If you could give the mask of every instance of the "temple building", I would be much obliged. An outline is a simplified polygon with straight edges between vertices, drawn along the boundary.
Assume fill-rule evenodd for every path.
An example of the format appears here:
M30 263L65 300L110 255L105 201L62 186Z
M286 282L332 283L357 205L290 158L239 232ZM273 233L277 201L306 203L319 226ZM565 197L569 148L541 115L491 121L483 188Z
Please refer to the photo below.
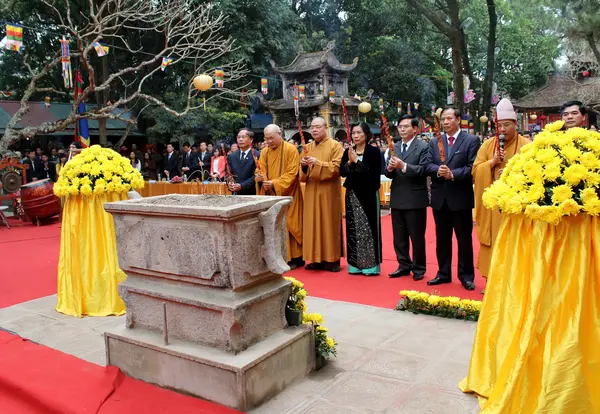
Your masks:
M294 107L294 85L304 86L304 97L299 99L299 115L304 136L307 141L312 138L310 131L310 122L314 117L321 116L327 120L329 125L329 135L342 141L347 139L341 99L345 100L350 124L358 121L358 106L360 101L350 96L348 89L348 78L351 71L357 66L358 58L356 57L351 64L343 64L338 61L333 52L336 42L330 41L325 50L309 53L301 51L288 66L277 66L275 62L271 60L271 65L282 79L283 99L263 100L263 104L273 116L273 122L281 127L284 132L285 139L292 139L300 141Z

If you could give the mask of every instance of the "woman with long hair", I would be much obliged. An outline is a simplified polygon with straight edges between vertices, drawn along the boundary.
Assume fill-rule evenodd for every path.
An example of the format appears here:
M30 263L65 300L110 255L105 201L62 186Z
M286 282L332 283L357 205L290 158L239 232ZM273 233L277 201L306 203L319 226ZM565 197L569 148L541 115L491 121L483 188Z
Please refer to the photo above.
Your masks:
M134 169L136 169L141 172L141 163L139 159L137 157L135 153L136 152L131 151L129 155L129 159L131 164Z
M222 151L219 147L215 147L213 151L213 156L211 161L210 174L211 178L215 181L221 181L225 178L226 166L226 151L224 147L223 147Z
M157 180L157 169L156 164L149 152L144 153L144 158L143 162L142 171L144 178L151 180Z
M373 137L369 126L364 122L352 125L351 134L353 145L346 149L342 158L340 172L345 179L344 186L346 190L345 202L346 214L346 234L348 269L350 274L361 274L367 276L379 275L382 259L379 192L381 168L381 153L379 148L368 144Z

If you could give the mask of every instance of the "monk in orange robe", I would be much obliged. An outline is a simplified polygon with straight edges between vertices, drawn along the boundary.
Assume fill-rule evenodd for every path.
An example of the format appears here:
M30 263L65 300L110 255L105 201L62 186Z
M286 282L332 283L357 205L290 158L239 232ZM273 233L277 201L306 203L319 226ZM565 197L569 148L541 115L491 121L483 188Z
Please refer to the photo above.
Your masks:
M342 144L329 137L325 120L319 117L314 119L311 124L311 132L315 140L307 145L308 153L303 156L301 160L300 181L306 183L304 199L303 234L303 258L311 263L306 266L306 270L325 270L333 272L340 272L340 258L342 254L342 239L341 235L342 217L340 165L344 150Z
M257 183L257 194L263 195L290 196L294 198L288 209L286 219L288 234L287 244L288 254L288 265L293 269L304 265L302 254L302 236L303 198L299 178L300 157L297 149L290 143L283 141L281 129L276 124L270 124L264 130L264 136L267 147L262 150L260 155L259 166L255 174L255 179Z
M532 142L522 136L518 135L517 124L517 116L510 101L504 97L497 106L498 133L504 136L504 150L498 144L498 139L490 139L484 142L480 148L473 166L472 171L474 181L475 201L475 212L476 230L480 245L477 267L484 278L488 276L494 243L500 227L502 216L498 209L490 210L483 205L482 198L484 190L500 177L504 168L510 159L525 145Z

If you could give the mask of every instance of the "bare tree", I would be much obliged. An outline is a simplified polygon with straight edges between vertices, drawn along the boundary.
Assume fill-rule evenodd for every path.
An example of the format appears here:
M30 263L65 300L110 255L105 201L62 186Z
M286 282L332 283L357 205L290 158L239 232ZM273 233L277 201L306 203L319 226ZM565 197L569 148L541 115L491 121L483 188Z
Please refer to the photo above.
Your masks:
M586 106L598 114L600 114L600 80L597 76L600 72L600 61L596 60L595 52L591 47L586 39L567 39L565 42L565 52L568 58L567 75L574 83L574 87L577 92L577 98ZM590 77L593 73L597 77Z
M172 59L171 65L186 64L196 65L194 75L213 72L217 63L224 60L229 53L235 50L234 40L220 35L226 17L213 11L210 3L191 5L188 1L170 0L153 1L147 0L87 0L85 13L72 10L69 0L43 0L56 14L56 28L71 37L71 58L78 59L87 76L87 84L75 101L67 117L56 122L16 129L18 123L29 110L32 95L52 92L65 95L65 92L41 86L45 78L56 73L61 64L60 47L57 43L57 51L40 69L34 69L29 63L27 53L23 57L23 63L31 79L20 101L20 108L10 119L0 143L0 152L4 152L12 144L23 138L31 138L37 134L47 134L63 130L83 118L96 120L119 119L129 124L136 124L136 117L126 115L134 105L138 105L142 108L137 114L150 106L157 106L179 118L204 105L203 99L210 100L215 98L237 100L243 89L249 87L242 80L248 72L241 60L219 66L227 73L227 85L240 85L236 87L219 88L205 94L197 91L193 85L193 79L180 79L181 87L187 90L186 104L180 108L169 107L165 102L148 93L145 87L160 69L163 56ZM94 65L101 66L97 59L91 59L96 52L94 42L107 42L131 55L129 66L99 78L97 85ZM126 91L117 99L89 110L83 114L77 113L77 107L93 94L103 94L117 87ZM139 34L154 33L161 40L158 53L147 53L141 47L137 47L129 40L134 38L135 31Z

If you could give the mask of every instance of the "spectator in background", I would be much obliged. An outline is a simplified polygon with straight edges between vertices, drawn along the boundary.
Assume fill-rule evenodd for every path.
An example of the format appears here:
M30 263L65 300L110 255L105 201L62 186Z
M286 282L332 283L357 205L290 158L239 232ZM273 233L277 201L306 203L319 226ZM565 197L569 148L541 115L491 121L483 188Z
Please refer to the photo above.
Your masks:
M129 156L130 162L133 168L136 169L141 172L141 163L139 158L137 158L136 153L133 151L131 151Z
M56 182L57 178L56 173L56 167L54 163L50 162L48 155L44 153L43 155L42 153L42 162L41 179L45 179L47 178L53 181L54 182Z
M155 162L148 151L144 155L142 171L144 178L150 180L157 180L157 167Z
M211 160L210 169L210 175L213 180L217 181L221 181L224 179L226 170L225 164L225 160L226 152L222 154L220 150L217 148L213 150L213 155Z
M67 161L67 157L63 150L63 152L58 152L58 161L55 168L56 168L56 176L58 177L60 173L60 172L66 163Z

